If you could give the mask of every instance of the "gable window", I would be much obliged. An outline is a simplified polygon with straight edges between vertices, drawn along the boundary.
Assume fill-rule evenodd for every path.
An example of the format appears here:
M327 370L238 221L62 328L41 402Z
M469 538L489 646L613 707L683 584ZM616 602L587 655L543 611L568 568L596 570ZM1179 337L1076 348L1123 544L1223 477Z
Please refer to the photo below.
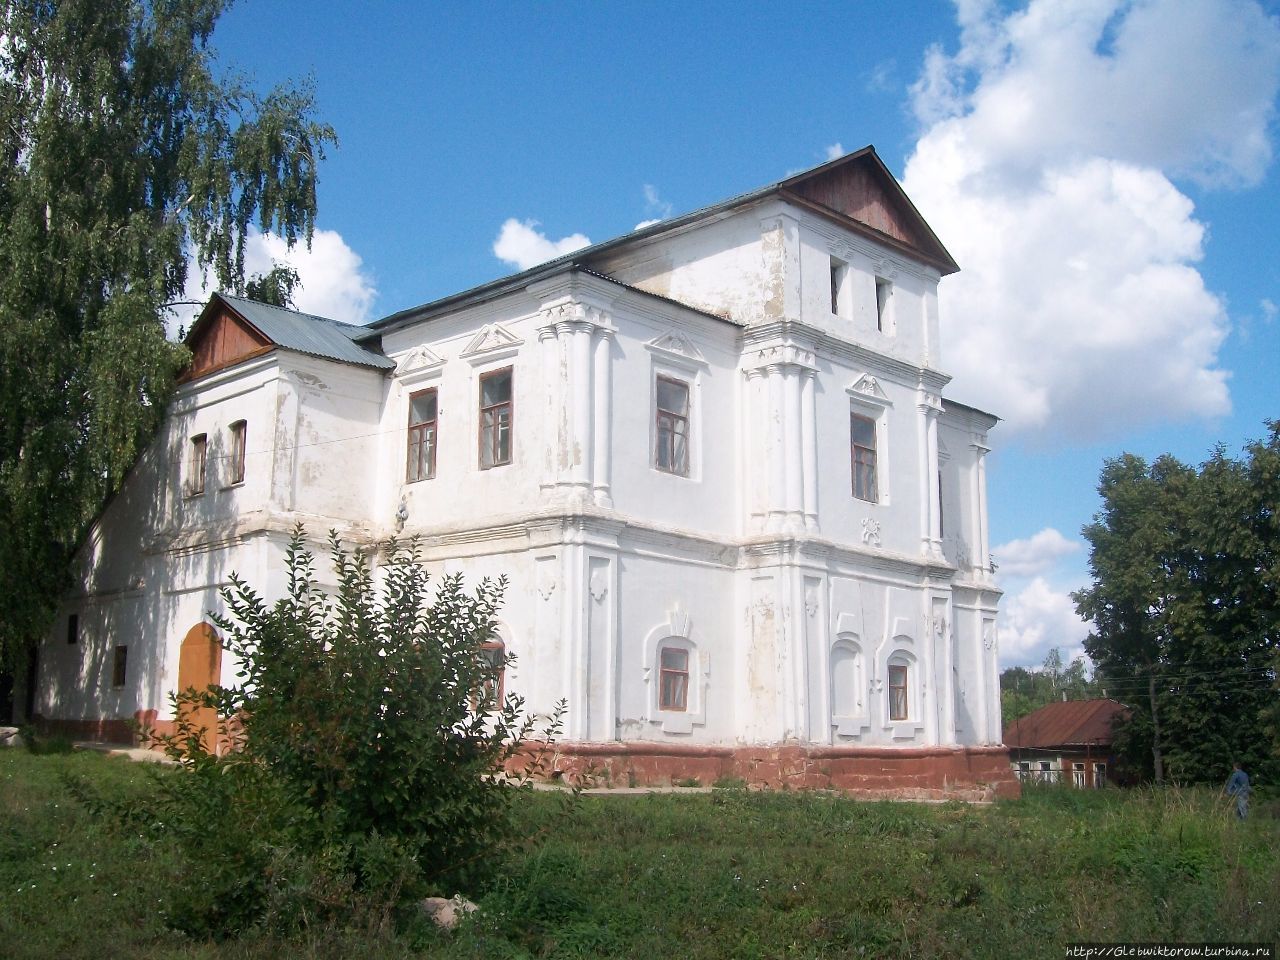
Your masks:
M114 648L114 652L112 674L112 683L113 687L122 687L126 684L127 668L127 657L128 649L127 645L119 645Z
M72 645L78 643L79 635L79 631L78 614L73 613L68 616L67 623L66 640L67 644Z
M192 437L190 441L188 479L188 494L192 496L203 494L205 490L207 455L207 434L200 434Z
M667 646L660 649L660 675L659 708L663 710L678 711L686 711L688 707L689 675L689 651L683 648Z
M852 489L854 497L869 502L878 502L876 423L873 419L856 413L851 413L851 441Z
M892 332L891 328L890 305L893 289L892 281L876 276L875 284L876 290L877 330L884 333Z
M509 367L480 376L480 469L486 469L511 462L513 410L512 397L512 368Z
M681 476L689 476L689 386L686 382L658 375L656 382L655 396L656 418L656 445L654 465L659 470Z
M230 470L229 485L233 485L243 483L245 476L245 462L247 431L247 423L243 420L234 422L230 426L230 442L229 464Z
M438 395L435 387L411 394L409 400L406 481L413 482L433 478L435 474L437 438Z
M890 721L903 721L908 719L908 667L904 664L890 664L888 668L889 715Z

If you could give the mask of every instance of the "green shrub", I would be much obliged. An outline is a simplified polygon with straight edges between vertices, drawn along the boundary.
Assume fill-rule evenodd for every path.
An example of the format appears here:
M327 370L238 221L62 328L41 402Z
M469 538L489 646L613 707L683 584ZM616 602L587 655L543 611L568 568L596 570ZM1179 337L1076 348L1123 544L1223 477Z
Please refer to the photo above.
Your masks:
M442 577L432 594L415 546L391 545L378 584L364 555L347 551L330 535L338 593L328 597L313 582L313 561L298 527L287 550L288 593L271 606L236 575L223 597L231 615L213 617L241 668L235 686L182 691L171 698L178 732L153 738L182 764L188 776L165 779L149 809L153 827L180 850L184 871L172 880L167 911L170 924L199 937L218 937L260 923L286 928L323 923L386 925L399 902L426 894L475 890L495 864L494 849L514 838L511 803L528 778L506 778L503 768L535 731L519 696L496 700L495 665L481 648L492 636L505 580L485 581L467 595L458 576ZM221 756L210 753L192 717L198 707L213 707L234 750ZM538 736L550 745L558 732L563 703ZM546 755L545 747L530 771L536 773Z

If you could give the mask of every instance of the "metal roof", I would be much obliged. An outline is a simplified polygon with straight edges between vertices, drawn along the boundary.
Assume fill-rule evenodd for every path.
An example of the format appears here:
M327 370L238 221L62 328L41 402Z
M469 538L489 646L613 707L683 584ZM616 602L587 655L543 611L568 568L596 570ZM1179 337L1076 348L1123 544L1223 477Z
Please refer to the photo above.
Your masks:
M368 343L370 339L366 328L226 294L218 293L219 297L244 319L277 346L312 356L380 369L394 369L395 363L375 349L362 345L358 340Z
M1030 713L1011 724L1004 732L1004 744L1009 747L1042 748L1066 746L1108 745L1113 741L1112 724L1117 717L1127 714L1128 708L1111 698L1094 700L1055 702Z
M923 233L940 251L936 264L944 274L956 272L959 268L871 146L859 150L784 179L707 206L569 253L531 268L428 303L403 310L374 321L365 328L363 339L370 339L384 332L391 332L436 316L449 309L482 303L539 280L571 269L582 269L596 274L591 265L603 255L621 246L680 229L696 222L731 212L740 207L786 192L804 181L847 163L868 161L883 175L886 183L916 220ZM898 243L893 238L881 234L880 239L891 244ZM918 250L916 256L926 255Z

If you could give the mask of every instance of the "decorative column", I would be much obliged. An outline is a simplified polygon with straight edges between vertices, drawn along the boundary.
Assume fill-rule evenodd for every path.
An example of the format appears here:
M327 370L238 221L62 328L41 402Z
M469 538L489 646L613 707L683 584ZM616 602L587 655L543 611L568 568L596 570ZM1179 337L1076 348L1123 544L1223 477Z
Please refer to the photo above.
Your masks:
M938 458L937 419L942 404L937 396L928 392L922 382L917 390L919 488L921 555L936 560L942 560L938 488Z
M804 517L802 483L803 454L802 435L800 383L802 371L792 364L783 370L783 444L785 467L785 530L790 533L799 533L804 531Z
M809 369L802 372L801 399L801 438L803 473L803 512L805 529L812 534L819 531L817 506L818 490L818 470L816 432L815 388L816 370Z
M984 582L991 581L991 573L987 505L987 492L985 470L985 458L990 449L978 439L970 444L975 453L974 484L974 508L975 528L977 543L972 561L972 573L975 579Z
M611 485L611 358L613 331L604 326L596 329L594 348L594 400L592 414L592 452L593 456L592 473L592 498L596 505L607 508L612 506Z
M771 532L781 532L785 529L786 477L784 430L783 372L780 364L769 364L766 368L768 380L768 423L767 456L769 469L768 518L767 529Z

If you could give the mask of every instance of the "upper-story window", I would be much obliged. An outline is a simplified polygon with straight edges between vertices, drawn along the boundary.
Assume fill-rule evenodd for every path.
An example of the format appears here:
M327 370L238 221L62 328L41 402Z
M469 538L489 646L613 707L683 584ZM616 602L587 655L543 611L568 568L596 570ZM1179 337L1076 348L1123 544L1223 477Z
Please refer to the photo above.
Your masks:
M848 296L847 287L849 276L849 264L839 258L830 257L830 303L831 313L841 316L848 316Z
M851 413L851 443L852 489L855 497L870 502L878 502L876 422L872 419L857 413Z
M437 441L438 392L435 388L412 393L409 399L406 481L413 482L433 478L435 474Z
M689 476L689 383L664 376L657 376L655 390L656 444L654 464L657 469L681 476Z
M199 434L191 437L189 455L187 485L188 494L192 496L203 494L205 490L207 458L207 434Z
M479 461L481 470L510 463L512 458L513 411L512 392L513 370L509 367L481 375L479 406L480 419L479 440Z
M875 280L876 298L876 306L877 328L881 333L893 333L891 305L893 290L893 284L890 280L877 276Z
M241 483L245 480L245 462L247 435L247 423L243 420L234 422L230 426L229 477L228 484L233 485Z

